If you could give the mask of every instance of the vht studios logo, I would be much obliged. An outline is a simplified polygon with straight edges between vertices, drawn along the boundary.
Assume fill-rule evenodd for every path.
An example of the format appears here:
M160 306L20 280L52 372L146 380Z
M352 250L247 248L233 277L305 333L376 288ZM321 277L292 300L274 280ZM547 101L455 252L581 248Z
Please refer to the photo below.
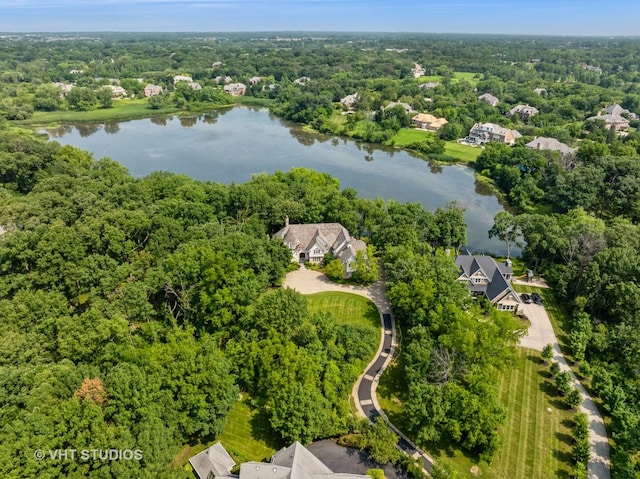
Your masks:
M143 459L142 451L138 450L124 449L83 449L79 450L75 449L52 449L48 450L38 450L34 451L34 458L37 460L68 461L110 461L133 460L139 461Z

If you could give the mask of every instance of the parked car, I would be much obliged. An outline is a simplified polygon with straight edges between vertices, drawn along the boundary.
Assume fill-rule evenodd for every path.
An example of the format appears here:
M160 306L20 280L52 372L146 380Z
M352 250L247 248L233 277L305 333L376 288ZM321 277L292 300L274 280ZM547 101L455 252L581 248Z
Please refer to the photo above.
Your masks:
M543 304L543 300L539 293L533 293L532 292L531 297L534 303L539 305Z
M524 303L529 304L532 302L532 299L530 295L525 293L524 293L519 296Z

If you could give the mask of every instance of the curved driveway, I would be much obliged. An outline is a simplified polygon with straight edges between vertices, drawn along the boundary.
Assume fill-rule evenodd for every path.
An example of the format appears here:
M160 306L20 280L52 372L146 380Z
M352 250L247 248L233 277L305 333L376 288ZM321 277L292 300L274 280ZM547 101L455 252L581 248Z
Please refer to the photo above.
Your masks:
M378 402L376 392L379 379L382 374L392 359L397 345L395 324L391 312L389 303L386 297L384 283L379 281L368 287L337 284L329 280L322 273L302 267L298 270L287 274L282 287L294 289L303 294L310 294L328 291L336 291L356 294L369 298L376 306L381 316L381 340L377 351L373 358L355 384L351 392L360 416L368 418L372 423L379 415L389 422L389 427L399 436L398 447L403 453L421 462L425 473L430 471L434 462L432 458L422 451L390 422Z

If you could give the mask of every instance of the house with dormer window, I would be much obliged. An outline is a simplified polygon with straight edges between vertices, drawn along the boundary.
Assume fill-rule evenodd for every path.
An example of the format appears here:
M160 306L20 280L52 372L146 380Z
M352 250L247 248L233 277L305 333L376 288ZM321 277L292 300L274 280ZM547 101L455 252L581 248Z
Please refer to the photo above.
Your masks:
M346 277L350 276L353 272L357 252L361 250L366 252L366 244L361 240L352 238L346 228L338 223L304 224L289 224L289 220L286 216L284 228L274 234L274 238L280 238L292 253L292 261L303 263L308 262L315 264L321 263L327 254L333 255L341 261L344 267Z
M467 253L456 256L455 264L461 269L457 281L466 284L471 294L475 296L484 296L499 310L517 312L522 303L518 295L513 288L511 284L513 273L511 261L497 263L491 256L473 255Z

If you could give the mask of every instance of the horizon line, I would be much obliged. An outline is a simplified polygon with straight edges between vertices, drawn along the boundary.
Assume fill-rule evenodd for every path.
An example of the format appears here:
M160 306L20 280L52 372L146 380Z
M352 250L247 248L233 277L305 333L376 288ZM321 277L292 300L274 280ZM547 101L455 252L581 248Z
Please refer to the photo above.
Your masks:
M33 31L0 31L0 35L22 34L26 35L43 34L52 34L56 35L65 34L152 34L156 33L167 34L193 34L197 33L216 34L265 33L272 34L276 33L285 34L323 33L328 34L390 34L413 35L454 35L487 36L534 37L588 38L640 38L640 34L631 35L619 34L570 34L548 33L514 33L460 32L451 31L441 32L400 31L370 30L85 30Z

